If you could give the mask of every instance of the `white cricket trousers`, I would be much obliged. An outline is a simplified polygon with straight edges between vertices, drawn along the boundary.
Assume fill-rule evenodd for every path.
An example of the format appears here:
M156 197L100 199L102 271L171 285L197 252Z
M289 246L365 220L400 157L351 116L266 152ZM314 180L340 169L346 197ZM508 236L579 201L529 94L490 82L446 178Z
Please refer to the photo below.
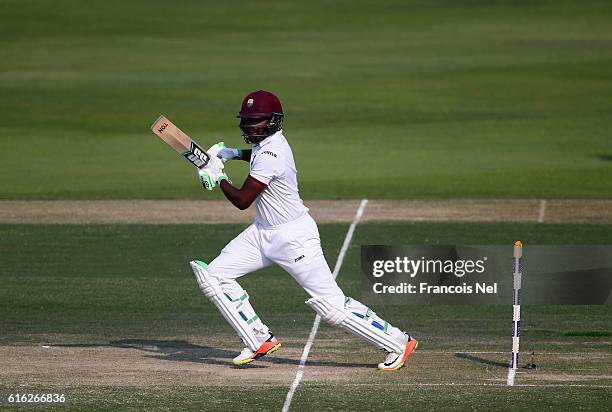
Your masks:
M223 291L234 299L244 296L245 292L236 279L246 274L269 266L276 263L291 275L312 298L325 297L338 307L343 307L345 297L332 275L321 248L320 237L316 223L309 214L305 215L295 220L279 226L264 228L256 223L252 224L225 246L219 255L208 266L208 273L218 281ZM243 311L248 319L253 319L253 327L257 337L267 337L268 329L256 315L250 303L246 302Z

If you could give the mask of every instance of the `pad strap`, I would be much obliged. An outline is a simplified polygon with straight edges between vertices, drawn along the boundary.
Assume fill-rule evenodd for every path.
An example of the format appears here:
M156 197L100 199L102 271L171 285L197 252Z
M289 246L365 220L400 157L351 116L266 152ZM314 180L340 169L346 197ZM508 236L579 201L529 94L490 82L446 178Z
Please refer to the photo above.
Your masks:
M193 270L200 288L206 297L213 302L225 319L232 327L244 342L253 352L257 351L261 344L254 334L251 324L258 319L247 319L240 309L248 299L248 294L245 292L243 296L234 298L228 294L224 292L216 280L208 272L206 263L199 261L191 261L190 264Z

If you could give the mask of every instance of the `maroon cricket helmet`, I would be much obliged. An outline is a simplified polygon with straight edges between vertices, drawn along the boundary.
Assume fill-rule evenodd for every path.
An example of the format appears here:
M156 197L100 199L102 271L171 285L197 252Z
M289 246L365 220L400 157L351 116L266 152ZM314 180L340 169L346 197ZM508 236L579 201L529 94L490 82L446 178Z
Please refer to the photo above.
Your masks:
M284 115L281 103L277 96L270 92L261 90L250 93L243 99L240 112L237 117L241 119L239 127L246 142L251 144L255 144L260 142L266 138L282 129L282 123ZM269 119L268 125L264 126L253 126L253 120L249 119Z
M243 99L240 112L237 117L244 118L270 118L275 114L283 115L283 111L281 103L277 96L270 92L261 90L250 93Z

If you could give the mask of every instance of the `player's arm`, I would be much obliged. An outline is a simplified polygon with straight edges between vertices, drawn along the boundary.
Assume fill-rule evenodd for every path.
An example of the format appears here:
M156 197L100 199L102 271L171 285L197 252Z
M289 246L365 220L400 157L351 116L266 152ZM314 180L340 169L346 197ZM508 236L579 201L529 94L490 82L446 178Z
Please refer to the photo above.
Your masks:
M267 186L267 185L261 182L250 175L249 175L243 184L242 188L238 189L231 185L228 181L224 179L220 181L220 187L228 200L240 210L245 210L252 204L257 197ZM249 158L250 156L250 149L249 151Z
M252 149L239 149L240 153L240 160L250 162L251 157Z

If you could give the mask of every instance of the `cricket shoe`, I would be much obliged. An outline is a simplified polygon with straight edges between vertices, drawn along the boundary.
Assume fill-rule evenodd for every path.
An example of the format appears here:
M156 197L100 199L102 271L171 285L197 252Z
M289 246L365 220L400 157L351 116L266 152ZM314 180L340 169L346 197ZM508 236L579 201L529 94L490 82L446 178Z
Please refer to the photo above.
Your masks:
M403 353L389 352L386 357L385 361L378 364L378 369L382 371L392 371L400 369L404 364L409 355L418 347L418 341L414 339L408 335L408 340L405 347Z
M281 342L280 344L271 332L268 339L260 345L260 347L254 352L249 348L244 348L240 354L236 357L233 360L234 365L238 366L246 364L251 362L256 359L276 351L281 347Z

